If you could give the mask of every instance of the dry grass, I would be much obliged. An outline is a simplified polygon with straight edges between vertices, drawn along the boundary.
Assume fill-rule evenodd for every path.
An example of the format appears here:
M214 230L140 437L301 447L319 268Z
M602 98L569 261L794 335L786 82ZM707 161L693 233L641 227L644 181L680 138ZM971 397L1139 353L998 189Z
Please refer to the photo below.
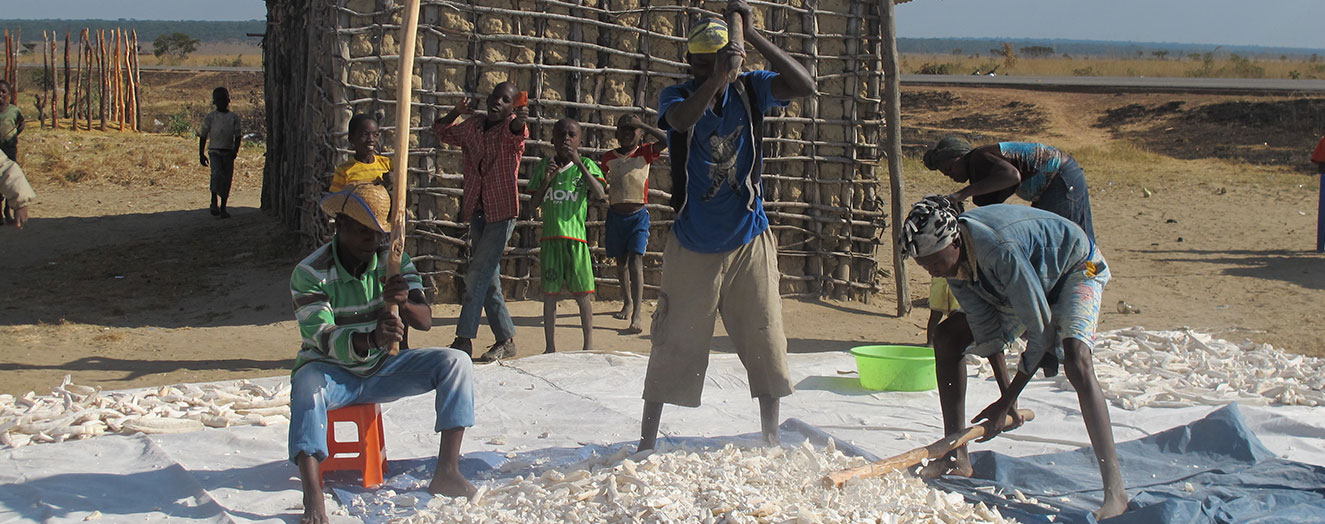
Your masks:
M936 66L948 64L952 74L971 74L976 71L987 72L997 66L997 74L1023 76L1106 76L1129 77L1177 77L1200 76L1231 77L1257 77L1254 73L1258 68L1264 72L1258 77L1288 79L1296 73L1302 79L1325 79L1325 63L1319 62L1313 63L1306 60L1254 59L1243 63L1225 57L1213 60L1207 69L1205 62L1188 58L1168 58L1163 60L1150 58L1113 58L1081 57L1019 58L1012 64L1005 63L1000 57L941 54L906 54L901 57L900 69L904 73L918 73L925 64Z
M181 137L163 134L123 132L79 131L41 129L33 125L22 136L20 147L20 162L35 184L47 183L63 186L109 184L124 186L161 186L169 188L195 188L206 185L207 170L199 164L196 137ZM236 161L234 188L260 188L266 145L254 144L242 148Z

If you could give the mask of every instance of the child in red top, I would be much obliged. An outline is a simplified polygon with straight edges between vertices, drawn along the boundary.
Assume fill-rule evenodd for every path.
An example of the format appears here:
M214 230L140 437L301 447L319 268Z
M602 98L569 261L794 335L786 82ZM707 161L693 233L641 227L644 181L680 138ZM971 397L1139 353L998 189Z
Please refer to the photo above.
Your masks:
M496 85L486 101L486 113L477 114L471 106L472 100L466 97L448 113L433 122L433 131L440 142L461 147L463 174L463 218L470 223L470 258L465 279L465 290L452 348L472 353L472 339L476 337L481 313L486 311L496 342L478 361L489 362L515 356L514 325L504 301L499 277L501 256L513 231L519 208L517 174L529 132L526 125L528 106L516 107L515 102L519 92L513 83L503 82ZM458 123L459 116L476 115Z
M615 135L620 147L603 154L601 163L608 182L609 211L606 220L605 251L608 256L616 259L618 278L622 289L623 305L622 310L612 316L617 319L626 319L629 313L630 324L621 334L636 334L641 332L640 319L643 285L643 259L649 236L650 218L646 209L649 169L667 147L666 136L660 129L644 124L636 115L626 115L619 120ZM644 143L645 132L655 138L654 142Z

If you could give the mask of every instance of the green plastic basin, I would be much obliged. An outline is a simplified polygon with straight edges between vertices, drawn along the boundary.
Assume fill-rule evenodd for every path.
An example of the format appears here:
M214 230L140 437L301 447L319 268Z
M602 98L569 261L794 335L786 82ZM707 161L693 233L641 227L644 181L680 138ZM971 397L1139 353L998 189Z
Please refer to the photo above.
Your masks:
M892 345L857 346L850 350L856 361L861 385L865 388L875 390L906 391L927 391L937 387L934 353L933 348L914 346Z

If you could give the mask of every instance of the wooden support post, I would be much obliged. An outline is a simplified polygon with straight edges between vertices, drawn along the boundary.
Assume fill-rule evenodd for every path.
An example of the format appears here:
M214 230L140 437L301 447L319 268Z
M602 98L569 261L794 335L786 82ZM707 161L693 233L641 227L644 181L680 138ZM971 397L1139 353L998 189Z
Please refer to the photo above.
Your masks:
M81 107L79 100L81 94L82 80L82 60L83 54L82 39L83 35L80 31L79 45L75 53L73 73L73 97L71 113L72 129L76 131L79 129L79 114ZM66 55L69 50L66 49Z
M122 117L123 126L132 131L133 126L133 103L136 88L133 83L132 62L132 54L129 48L129 37L127 31L122 31L123 55L125 78L124 83L125 87L122 104L124 113Z
M895 8L893 0L881 0L880 23L882 36L885 89L884 94L887 148L886 152L890 178L891 208L894 224L899 224L904 218L907 210L902 177L900 121L900 84L896 41ZM908 315L911 308L910 293L902 249L898 234L900 227L894 225L893 246L894 273L897 295L897 313L899 317Z
M117 27L114 31L115 44L114 49L114 106L113 111L118 130L122 132L124 129L124 107L122 61L122 30Z
M84 29L85 46L83 51L85 55L85 62L87 66L87 71L84 80L84 107L85 111L84 115L88 131L92 130L92 110L91 106L92 94L92 76L93 68L92 39L93 35L89 28Z
M58 68L56 60L57 54L57 46L58 36L53 29L50 36L49 45L50 73L50 105L52 129L58 129L59 125L59 117L57 112L58 86Z
M133 115L133 127L136 132L141 132L141 100L142 96L141 83L141 75L140 60L138 44L138 37L135 29L131 30L132 38L132 62L133 66L132 81L134 86Z
M63 106L63 115L67 120L70 116L70 104L69 100L70 88L70 70L69 47L70 33L67 29L64 44L64 83Z
M10 75L10 70L13 64L14 57L13 48L13 44L8 29L4 30L5 44L5 65L2 77L7 81L9 81Z
M106 130L107 110L108 80L106 68L107 63L105 32L104 28L98 31L98 49L97 56L99 67L100 96L99 99L99 128L102 132Z
M49 55L47 51L49 37L47 32L43 29L43 41L41 47L43 62L43 71L40 85L43 98L38 100L38 111L39 125L45 127L44 108L44 97L48 96L48 91L49 63L48 65Z

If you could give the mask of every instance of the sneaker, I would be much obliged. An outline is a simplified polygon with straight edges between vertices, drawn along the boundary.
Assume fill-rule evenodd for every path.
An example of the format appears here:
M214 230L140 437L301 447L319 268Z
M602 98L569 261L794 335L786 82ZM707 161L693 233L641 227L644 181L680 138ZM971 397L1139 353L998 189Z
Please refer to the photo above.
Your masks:
M476 360L485 363L494 362L503 359L514 357L516 354L516 348L513 339L506 339L508 340L498 342L489 348L489 350Z
M449 347L464 352L472 357L473 355L472 344L471 339L457 336Z

